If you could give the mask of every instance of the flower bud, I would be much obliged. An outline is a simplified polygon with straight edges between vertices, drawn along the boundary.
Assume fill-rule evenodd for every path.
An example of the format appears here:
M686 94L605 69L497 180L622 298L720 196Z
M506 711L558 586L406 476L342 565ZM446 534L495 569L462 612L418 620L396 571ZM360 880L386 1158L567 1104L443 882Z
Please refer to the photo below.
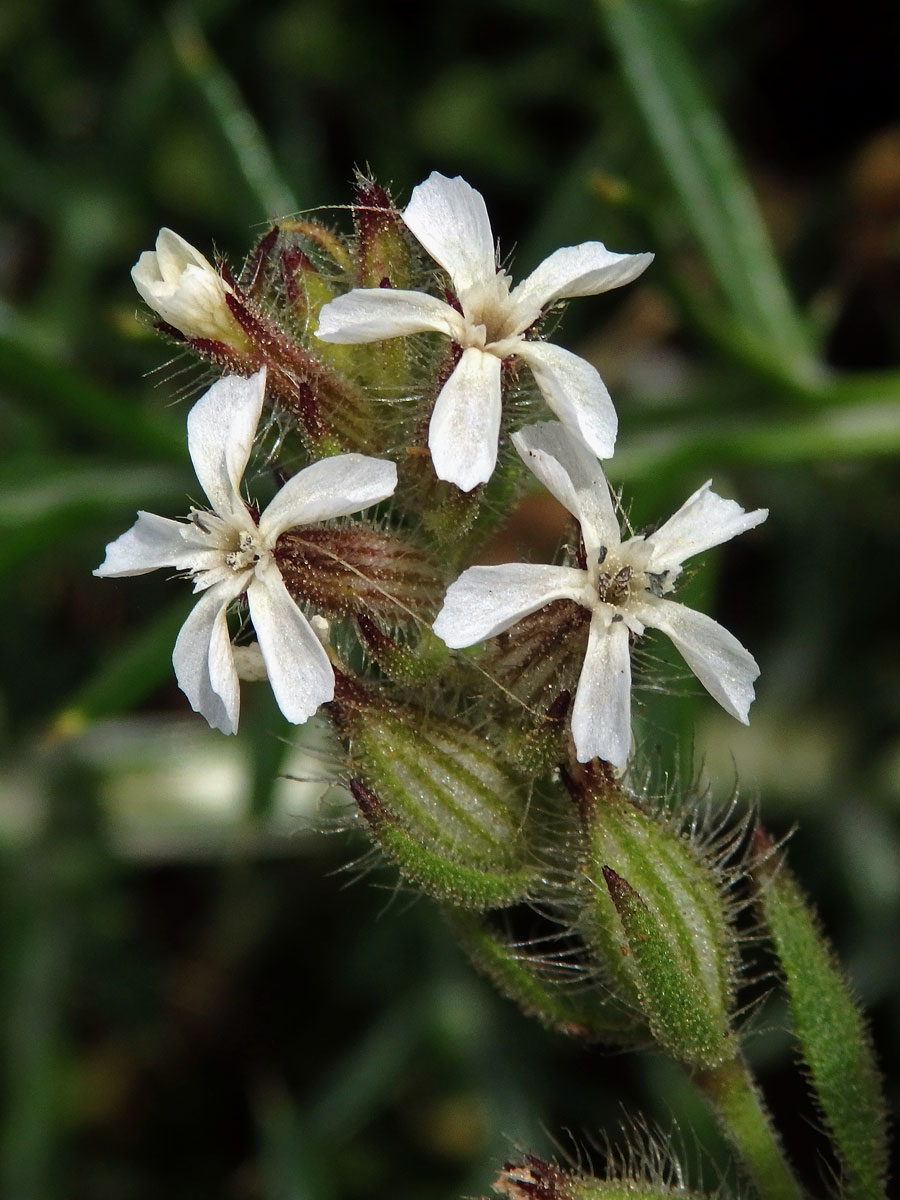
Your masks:
M136 289L147 304L168 324L188 338L216 342L232 349L243 351L249 348L249 341L232 314L227 299L234 291L202 254L176 233L165 227L159 231L155 250L143 252L131 272Z
M365 613L357 613L356 618L358 632L367 652L388 678L403 684L423 684L434 678L446 665L449 653L445 643L434 635L426 625L418 629L418 636L414 642L400 641L383 630Z
M731 880L695 842L683 836L670 815L646 811L620 790L611 776L606 776L595 760L568 783L579 804L585 831L588 887L581 934L605 964L615 993L642 1011L655 1039L676 1058L694 1066L713 1067L734 1056L736 1049L730 1034L729 1016L734 987L735 954L726 889Z
M410 255L405 227L399 213L384 188L370 180L361 177L357 183L357 196L354 214L357 236L358 286L364 288L389 287L403 289L410 287Z
M527 895L535 869L523 829L528 793L527 782L500 758L496 749L486 738L457 721L412 705L387 705L382 697L338 673L331 715L348 752L352 794L383 851L406 878L437 898L469 908L482 909L511 904Z
M621 1151L611 1151L607 1177L601 1179L588 1174L578 1168L566 1169L532 1155L526 1155L520 1163L507 1162L492 1186L494 1193L510 1200L631 1200L635 1197L642 1197L646 1200L664 1200L668 1197L677 1197L681 1200L702 1200L700 1194L685 1188L682 1169L673 1153L663 1144L638 1130L636 1134L637 1142Z
M275 557L288 590L294 596L330 616L365 612L389 624L404 624L433 617L443 597L445 586L444 576L431 559L408 540L360 521L351 525L336 527L306 527L289 530L280 536L275 548Z

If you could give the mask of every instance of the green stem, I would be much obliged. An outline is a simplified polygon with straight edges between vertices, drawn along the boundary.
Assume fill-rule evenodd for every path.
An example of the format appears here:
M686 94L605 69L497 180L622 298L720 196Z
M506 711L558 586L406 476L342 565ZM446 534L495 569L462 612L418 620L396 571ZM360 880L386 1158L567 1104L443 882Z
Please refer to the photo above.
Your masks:
M743 1060L738 1057L710 1070L695 1072L692 1079L711 1104L727 1135L742 1157L749 1176L763 1200L800 1200L803 1194L784 1157L778 1137L772 1127L758 1091Z

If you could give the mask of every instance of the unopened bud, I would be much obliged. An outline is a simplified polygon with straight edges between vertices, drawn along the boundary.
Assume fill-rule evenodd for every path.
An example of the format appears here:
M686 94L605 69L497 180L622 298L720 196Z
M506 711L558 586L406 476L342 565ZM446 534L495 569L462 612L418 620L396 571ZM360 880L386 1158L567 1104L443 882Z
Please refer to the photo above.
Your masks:
M333 527L305 527L287 531L277 540L275 555L284 582L292 595L330 616L365 613L390 624L410 624L433 616L440 604L445 590L444 576L431 559L410 542L393 533L359 522L351 526Z
M576 1168L567 1169L529 1154L519 1163L507 1162L492 1186L494 1193L510 1200L633 1200L636 1196L648 1200L664 1200L669 1197L677 1197L681 1200L702 1200L701 1195L685 1187L681 1167L676 1158L666 1147L638 1131L636 1143L613 1155L614 1163L606 1178L597 1178Z
M388 287L404 289L409 287L410 261L408 238L400 213L383 187L370 180L359 178L357 185L357 196L354 214L357 234L358 286L364 288Z
M729 879L695 842L683 836L669 814L648 812L626 795L594 765L588 765L577 780L566 780L580 805L585 832L590 894L582 935L607 967L614 993L641 1009L655 1039L676 1058L691 1065L713 1067L736 1054L729 1018L734 988L735 952L728 903L724 895Z
M169 325L189 339L193 338L220 343L227 348L243 351L249 348L249 341L229 309L228 298L234 291L203 255L175 232L163 227L159 232L155 250L143 252L131 272L134 284L144 301Z
M415 641L400 641L383 630L365 613L357 613L356 620L359 633L367 652L389 678L404 684L423 683L434 678L446 664L449 654L446 644L425 625L420 628Z
M348 751L352 793L376 840L406 878L434 896L468 908L483 909L511 904L527 896L535 868L523 831L528 794L527 782L502 760L488 739L459 723L411 705L385 705L383 698L339 674L331 714Z

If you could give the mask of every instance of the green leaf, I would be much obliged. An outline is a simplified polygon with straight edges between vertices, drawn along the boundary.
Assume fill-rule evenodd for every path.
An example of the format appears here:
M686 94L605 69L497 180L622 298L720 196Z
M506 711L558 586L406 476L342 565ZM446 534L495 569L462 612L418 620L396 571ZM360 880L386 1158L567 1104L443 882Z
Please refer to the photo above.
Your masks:
M44 457L40 462L24 458L13 461L0 474L0 573L32 558L41 551L61 543L90 520L122 514L122 532L139 507L172 498L176 510L182 507L190 483L187 471L143 464L115 466L88 460L63 461ZM102 545L97 545L97 562L102 556Z
M281 173L271 152L264 132L245 103L235 82L216 57L193 13L184 5L170 10L169 29L176 57L179 63L204 97L242 177L264 212L270 216L295 212L300 207Z
M886 1111L879 1074L865 1021L811 909L780 856L774 853L764 833L757 839L762 852L758 871L762 885L760 904L780 960L793 1013L795 1031L817 1102L834 1138L836 1150L846 1169L840 1194L847 1200L879 1200L883 1195L888 1163Z
M106 445L139 453L144 457L158 457L170 462L185 459L185 437L181 420L176 421L168 412L147 410L128 400L115 396L84 376L74 367L56 357L36 332L25 327L19 318L12 319L10 312L0 311L0 382L7 391L10 403L35 405L41 413L50 413L55 421L82 437L89 433Z
M770 356L780 357L787 372L804 378L811 370L809 338L784 282L759 208L722 121L705 93L701 78L676 28L653 0L599 0L599 6L628 87L680 204L683 218L702 248L712 274L741 324L767 347Z
M900 451L900 403L892 399L866 404L841 406L786 420L744 421L728 418L717 420L688 418L657 424L647 422L642 430L631 435L608 464L609 479L634 485L658 479L662 473L674 478L680 473L709 469L709 463L750 465L827 463L894 458Z

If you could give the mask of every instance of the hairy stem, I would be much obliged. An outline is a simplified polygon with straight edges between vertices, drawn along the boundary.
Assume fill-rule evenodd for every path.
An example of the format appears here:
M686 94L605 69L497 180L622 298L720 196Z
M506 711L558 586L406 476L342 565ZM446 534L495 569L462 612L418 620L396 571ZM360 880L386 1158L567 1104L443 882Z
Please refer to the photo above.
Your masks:
M712 1106L725 1132L742 1157L746 1169L759 1195L766 1200L801 1200L803 1193L786 1161L777 1135L772 1127L759 1093L742 1058L738 1057L709 1070L694 1072L693 1079Z

